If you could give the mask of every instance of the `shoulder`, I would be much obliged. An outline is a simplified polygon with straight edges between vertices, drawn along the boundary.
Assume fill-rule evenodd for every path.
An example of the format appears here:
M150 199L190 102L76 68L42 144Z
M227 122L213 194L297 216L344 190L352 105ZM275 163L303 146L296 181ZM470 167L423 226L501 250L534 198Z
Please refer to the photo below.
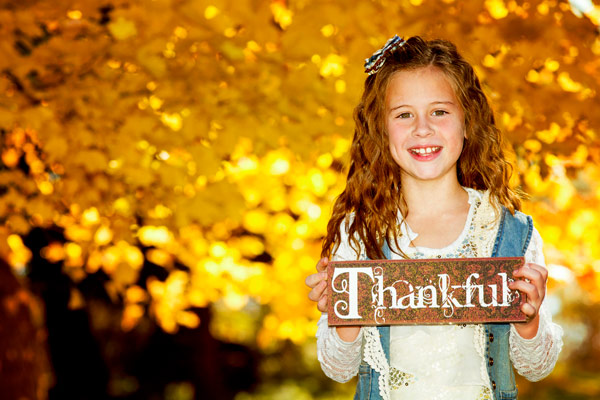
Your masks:
M485 213L486 219L498 219L499 215L498 211L500 208L496 204L490 194L491 194L489 190L478 190L467 187L463 187L467 192L469 196L469 203L473 204L476 210L477 214L481 215Z
M486 195L489 196L489 191L487 190L478 190L473 188L467 187L463 187L465 191L469 194L469 199L473 198L478 200L482 200Z
M501 225L503 226L502 230L508 230L512 232L517 233L521 236L525 237L527 242L531 239L533 232L533 220L531 216L517 210L515 210L514 214L511 214L509 210L502 206L502 218Z
M519 248L518 254L524 255L526 251L532 245L536 246L535 242L542 241L533 225L533 220L531 216L520 211L516 211L512 214L506 207L502 206L501 218L499 226L497 245L504 243L510 247Z
M543 240L540 234L537 229L533 227L531 238L525 253L525 258L527 262L531 262L540 265L545 265L545 260L543 252Z
M361 241L357 234L353 235L358 244L359 242L360 248L358 253L351 245L349 229L354 219L355 213L352 212L346 215L346 216L340 225L340 242L338 247L334 251L332 255L332 261L351 261L360 259L364 249Z
M500 219L499 208L494 203L490 196L490 190L477 190L470 188L465 188L465 189L469 195L469 202L473 205L474 211L474 216L473 221L476 225L488 229L496 228Z
M533 225L533 220L531 216L520 211L516 210L514 214L512 217L518 220L520 223L529 225Z
M353 211L345 215L344 219L340 225L340 234L342 239L346 241L348 240L350 227L354 220L355 216L355 212Z

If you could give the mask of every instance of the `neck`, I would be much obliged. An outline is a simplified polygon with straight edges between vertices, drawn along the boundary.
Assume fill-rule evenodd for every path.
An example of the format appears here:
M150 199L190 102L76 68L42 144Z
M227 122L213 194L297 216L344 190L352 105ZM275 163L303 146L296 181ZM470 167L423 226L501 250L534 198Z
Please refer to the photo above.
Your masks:
M462 188L457 179L448 179L432 181L418 181L411 179L404 179L402 183L402 192L408 208L409 215L416 216L425 214L434 215L444 213L454 209L464 203L468 198L466 191Z

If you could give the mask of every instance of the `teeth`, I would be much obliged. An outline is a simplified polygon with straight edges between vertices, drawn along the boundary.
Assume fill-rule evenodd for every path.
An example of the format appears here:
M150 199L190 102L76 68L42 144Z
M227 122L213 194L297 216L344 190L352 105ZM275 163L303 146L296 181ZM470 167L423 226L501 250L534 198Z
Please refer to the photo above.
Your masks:
M441 148L437 146L433 147L429 147L423 148L411 149L410 151L416 154L430 154L434 152L436 152Z

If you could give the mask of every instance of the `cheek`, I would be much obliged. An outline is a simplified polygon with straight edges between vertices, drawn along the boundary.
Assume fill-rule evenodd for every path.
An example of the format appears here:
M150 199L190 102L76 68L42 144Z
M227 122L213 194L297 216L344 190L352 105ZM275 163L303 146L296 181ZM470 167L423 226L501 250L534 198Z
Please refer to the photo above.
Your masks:
M403 136L400 132L396 131L392 131L388 133L388 145L389 149L392 154L393 155L400 152L403 147Z
M399 145L409 136L408 132L409 128L404 124L398 123L393 124L388 124L387 128L389 143Z
M456 158L456 162L459 163L464 152L465 147L466 143L466 139L461 135L458 140L457 145L455 152L457 154Z
M388 133L388 146L389 154L392 160L397 164L399 164L401 157L403 153L403 148L401 136L396 133Z
M454 121L447 121L444 125L439 127L444 130L443 131L447 132L447 141L448 141L454 144L458 147L462 147L465 137L466 133L464 125L458 122Z
M461 132L461 134L456 136L455 140L453 142L453 147L454 147L456 152L460 154L462 151L464 147L464 137Z

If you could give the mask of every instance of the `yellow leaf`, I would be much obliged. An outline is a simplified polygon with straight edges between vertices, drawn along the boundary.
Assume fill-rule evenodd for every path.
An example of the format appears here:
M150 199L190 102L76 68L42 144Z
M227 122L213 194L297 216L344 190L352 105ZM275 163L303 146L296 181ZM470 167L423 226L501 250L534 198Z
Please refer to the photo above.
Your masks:
M115 271L111 274L113 279L118 288L124 288L129 285L135 283L138 277L138 272L136 269L125 263L119 263Z
M177 322L181 325L192 329L198 327L200 324L200 319L195 313L188 311L181 311L177 314L176 318Z
M75 310L83 308L85 306L85 302L84 298L82 294L78 289L72 288L70 292L70 295L68 304L68 308L71 310Z
M503 0L485 0L485 6L492 17L496 19L500 19L505 18L508 14L508 10Z
M93 149L88 149L77 152L75 155L71 156L73 162L82 166L89 172L95 172L102 171L106 169L108 165L108 159L105 153L99 150Z
M109 30L113 36L118 40L125 40L137 34L136 26L134 22L125 18L121 16L119 17L108 25Z
M133 329L139 322L139 321L144 314L144 308L137 304L127 304L123 312L121 323L122 329L126 331Z
M64 158L68 151L68 144L64 136L53 136L48 139L44 145L44 150L48 153L50 157L49 161L59 161Z

